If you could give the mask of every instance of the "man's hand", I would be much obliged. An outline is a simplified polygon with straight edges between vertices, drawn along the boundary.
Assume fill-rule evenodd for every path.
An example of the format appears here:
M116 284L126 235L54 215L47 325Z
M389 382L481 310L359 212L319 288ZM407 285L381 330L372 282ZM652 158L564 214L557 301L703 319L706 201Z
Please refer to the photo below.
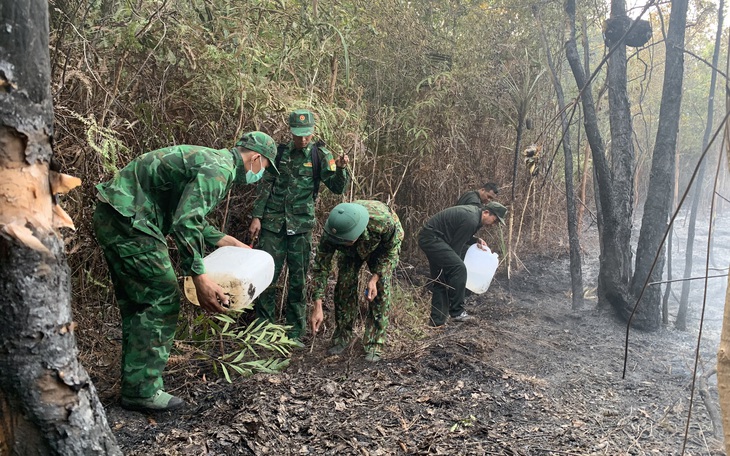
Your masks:
M342 154L344 155L339 156L335 161L337 168L345 168L349 163L349 158L347 154Z
M487 246L486 242L482 239L481 238L477 238L477 247L481 250L485 251L487 250Z
M367 285L366 292L366 298L370 303L374 300L378 293L377 288L377 282L379 279L379 274L373 274Z
M261 220L258 218L253 218L249 228L249 234L252 247L258 239L261 229Z
M222 288L212 280L208 278L207 274L201 274L196 276L192 276L192 279L195 285L197 298L200 305L207 312L220 313L224 313L228 310L224 306L228 306L229 301Z
M314 304L310 319L311 326L313 333L317 333L324 319L322 307L322 299L314 300Z
M246 248L250 248L249 246L234 237L229 235L226 235L216 243L216 247L231 246Z

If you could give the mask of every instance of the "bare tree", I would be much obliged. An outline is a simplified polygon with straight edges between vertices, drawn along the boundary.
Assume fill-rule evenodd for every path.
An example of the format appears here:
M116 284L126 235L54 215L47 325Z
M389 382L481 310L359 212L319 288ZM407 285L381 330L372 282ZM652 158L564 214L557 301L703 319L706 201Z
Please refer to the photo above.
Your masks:
M596 183L596 204L599 209L600 265L598 281L599 299L601 304L610 303L622 317L627 318L630 314L627 296L627 286L629 278L626 260L628 246L621 247L618 226L619 222L614 202L614 194L612 190L612 177L605 154L605 145L599 129L596 109L591 88L591 82L584 71L577 48L575 18L575 0L566 0L565 10L568 15L570 27L570 33L566 46L566 56L571 68L576 83L580 90L580 97L583 109L586 135L592 154Z
M614 268L619 278L619 282L609 283L599 281L599 293L609 298L609 302L623 314L630 300L625 298L624 291L631 277L631 264L632 260L631 239L633 208L633 180L635 161L632 118L627 86L627 64L626 45L623 38L615 42L607 42L611 47L611 54L608 61L607 76L610 129L611 135L611 187L601 187L601 192L613 192L613 210L615 230L611 239L607 239L607 248L617 250L614 263L605 267ZM626 0L612 0L610 24L627 24ZM619 28L621 35L625 35L624 28Z
M573 160L570 136L570 123L566 113L566 107L563 89L547 40L544 26L539 16L539 9L534 5L532 11L539 25L541 33L539 34L544 48L553 86L555 90L560 111L562 131L562 144L564 152L564 169L566 193L566 203L569 243L570 257L570 265L572 292L572 309L579 309L583 302L583 288L580 247L573 180Z
M56 203L56 196L78 185L78 180L51 170L53 113L50 86L48 3L44 0L0 0L0 184L0 329L0 454L25 455L121 455L106 420L105 413L87 373L79 363L70 306L70 280L63 242L55 230L63 226L73 226L69 217Z
M703 138L702 151L707 148L712 133L714 114L714 101L717 76L717 68L721 46L724 15L724 0L720 0L718 7L718 21L712 63L710 88L707 109L707 120ZM685 259L684 277L690 277L692 269L695 232L697 215L706 166L706 161L700 165L693 192L688 229ZM686 329L686 320L691 282L687 280L682 283L682 287L678 313L675 322L675 327L682 330Z
M672 0L669 27L666 40L666 61L658 127L654 146L649 184L637 248L635 272L631 282L631 290L633 295L641 298L636 313L641 327L648 329L656 329L660 326L661 306L660 287L645 287L648 280L656 282L661 281L666 250L660 248L667 230L670 213L680 113L683 78L684 46L688 0Z

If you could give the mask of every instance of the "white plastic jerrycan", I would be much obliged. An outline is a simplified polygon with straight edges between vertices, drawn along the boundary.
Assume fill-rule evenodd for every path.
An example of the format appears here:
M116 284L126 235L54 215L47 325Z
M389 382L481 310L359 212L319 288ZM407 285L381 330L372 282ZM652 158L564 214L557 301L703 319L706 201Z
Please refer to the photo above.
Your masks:
M203 259L207 275L220 286L224 289L229 298L229 309L234 310L250 309L254 300L271 284L274 273L274 261L272 256L263 250L252 249L232 246L225 246L217 249ZM184 294L194 305L199 305L194 284L191 277L187 276L184 280Z
M486 251L478 248L477 243L470 246L465 255L464 261L467 271L467 277L466 288L477 294L481 294L487 291L490 285L499 263L499 259L498 255L485 246Z

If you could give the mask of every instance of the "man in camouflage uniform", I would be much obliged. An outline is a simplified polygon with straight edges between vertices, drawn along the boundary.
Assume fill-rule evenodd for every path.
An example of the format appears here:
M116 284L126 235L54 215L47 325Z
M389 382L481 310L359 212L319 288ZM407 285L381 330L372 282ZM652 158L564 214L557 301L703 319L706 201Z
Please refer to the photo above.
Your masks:
M273 164L276 154L275 144L272 138L262 132L252 132L244 135L232 149L217 150L198 146L182 145L165 148L144 154L133 160L109 181L97 185L98 200L93 219L94 230L108 264L122 320L122 364L121 405L125 408L144 411L171 410L185 405L182 400L163 391L162 375L172 345L180 307L180 293L177 277L170 260L166 238L170 234L178 248L181 272L192 277L201 307L209 312L224 312L228 301L223 289L207 277L203 262L205 246L247 246L236 239L217 230L206 221L205 217L225 196L234 183L254 183L263 173L263 169Z
M312 231L315 221L315 201L313 195L315 179L313 173L313 153L317 150L320 167L319 178L333 193L342 194L346 188L349 179L346 166L350 159L344 155L335 160L330 151L312 141L315 122L313 113L307 110L296 110L289 115L289 124L293 138L288 144L280 147L277 165L281 175L266 173L258 187L249 232L252 240L258 239L258 247L272 255L276 264L272 283L277 283L284 264L287 263L289 283L285 313L287 325L291 326L288 336L302 347L301 338L306 334L306 278L312 247ZM276 287L270 287L260 295L255 304L256 317L275 323L276 318Z
M460 197L455 205L474 205L479 206L487 204L495 199L499 191L497 184L492 182L489 182L482 185L479 189L467 192Z
M367 360L374 362L380 359L385 338L391 299L391 279L399 258L399 252L404 233L397 215L386 205L378 201L358 200L351 203L341 203L332 210L326 222L323 235L318 247L313 268L313 291L314 307L311 318L312 329L316 333L323 320L322 303L332 265L333 256L337 253L338 277L334 293L334 300L336 328L333 336L334 344L329 350L329 354L340 354L347 348L353 336L353 324L358 312L358 276L362 265L366 262L372 275L366 287L365 296L369 304L363 340Z
M456 323L473 319L464 309L464 304L467 276L466 266L459 252L463 251L465 245L470 245L478 242L480 246L486 246L485 241L474 236L481 227L492 225L498 221L503 224L507 208L496 202L491 202L484 206L468 205L453 206L436 214L428 220L419 234L418 240L419 246L424 252L429 262L432 284L432 302L430 318L430 325L436 327L444 325L449 315Z

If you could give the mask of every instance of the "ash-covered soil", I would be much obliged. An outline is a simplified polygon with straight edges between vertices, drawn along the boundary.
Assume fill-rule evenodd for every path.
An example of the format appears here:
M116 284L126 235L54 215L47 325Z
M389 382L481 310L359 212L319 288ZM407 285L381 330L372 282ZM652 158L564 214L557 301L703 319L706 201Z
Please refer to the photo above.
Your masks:
M113 387L106 378L96 379L112 428L126 455L669 455L681 455L688 418L689 428L684 455L725 455L713 433L713 425L696 383L691 416L688 417L699 321L699 304L690 313L690 331L680 332L669 327L654 333L631 332L626 377L622 378L626 327L607 310L597 308L590 289L583 310L571 310L570 281L566 259L537 258L525 263L527 267L514 277L508 289L505 277L498 276L487 294L469 298L467 309L477 319L466 323L449 323L442 331L425 328L405 344L408 334L399 333L397 348L389 346L381 363L366 363L358 342L342 356L327 356L328 341L320 338L294 353L290 367L283 374L234 379L233 384L171 365L167 388L192 403L187 412L150 416L121 409ZM718 287L705 319L697 378L714 368L720 328L724 285ZM709 375L706 390L713 407L717 407L716 377ZM585 283L596 282L588 272Z

